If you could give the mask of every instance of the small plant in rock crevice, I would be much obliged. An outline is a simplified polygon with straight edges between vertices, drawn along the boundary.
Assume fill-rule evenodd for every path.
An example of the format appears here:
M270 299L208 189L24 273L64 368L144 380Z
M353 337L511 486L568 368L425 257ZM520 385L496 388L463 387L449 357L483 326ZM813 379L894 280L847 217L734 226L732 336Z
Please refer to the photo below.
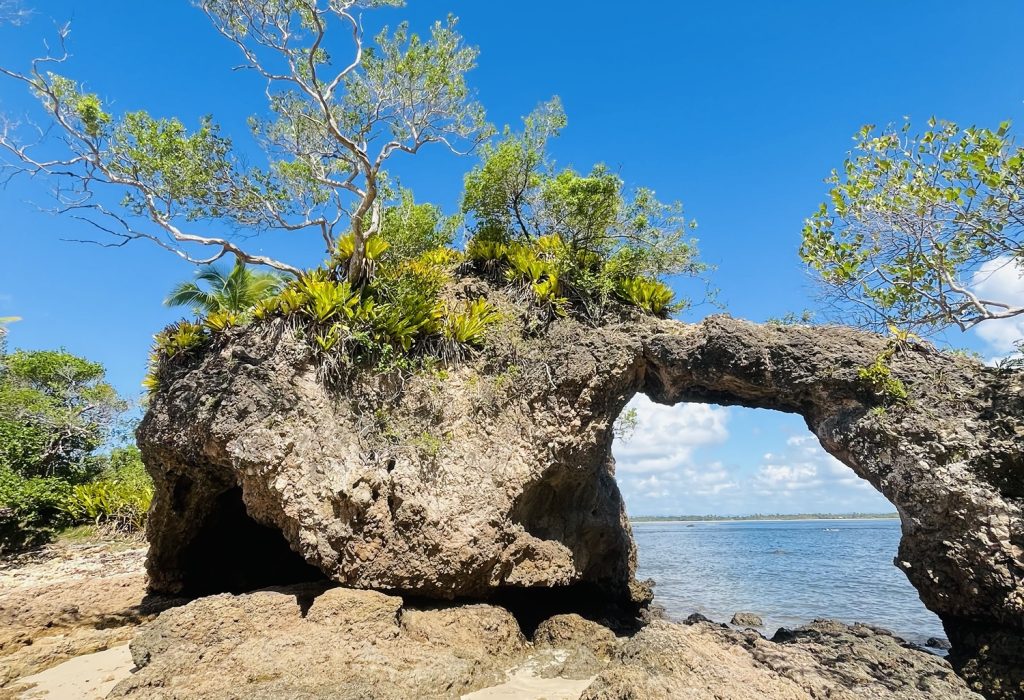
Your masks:
M892 336L885 349L878 354L872 364L858 369L858 379L868 390L886 400L893 402L904 402L908 400L909 394L905 385L900 379L893 374L890 364L896 352L917 337L912 334L895 328L890 328Z

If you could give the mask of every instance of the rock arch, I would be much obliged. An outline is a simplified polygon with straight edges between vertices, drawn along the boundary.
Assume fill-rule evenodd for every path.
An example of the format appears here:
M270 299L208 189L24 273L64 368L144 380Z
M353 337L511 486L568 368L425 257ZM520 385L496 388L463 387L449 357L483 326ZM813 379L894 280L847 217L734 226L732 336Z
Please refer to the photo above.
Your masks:
M422 375L400 387L373 376L330 391L317 381L314 360L286 328L233 330L217 346L170 363L137 436L158 490L149 528L151 586L158 592L177 592L203 572L190 571L187 554L198 528L225 492L237 489L252 520L282 533L293 550L329 577L346 585L442 598L473 597L572 589L609 600L642 601L645 593L634 581L635 551L615 480L611 448L614 419L638 391L661 403L707 402L799 413L827 450L882 492L901 512L903 535L897 560L928 606L942 618L953 646L952 659L960 672L993 693L1020 687L1024 657L1024 380L914 343L894 353L889 365L909 391L909 402L888 402L859 376L889 345L877 336L840 327L764 326L716 316L697 325L636 318L594 329L565 318L551 325L543 335L498 337L478 363L444 377Z

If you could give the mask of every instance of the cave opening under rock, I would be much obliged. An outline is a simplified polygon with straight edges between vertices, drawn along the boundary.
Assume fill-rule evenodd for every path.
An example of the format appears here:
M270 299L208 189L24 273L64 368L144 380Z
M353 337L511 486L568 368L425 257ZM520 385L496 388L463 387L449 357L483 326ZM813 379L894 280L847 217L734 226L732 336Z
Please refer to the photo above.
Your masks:
M191 597L196 597L221 593L242 593L269 587L308 582L328 582L327 577L290 548L283 534L277 529L262 525L248 515L243 501L241 488L235 487L220 494L204 519L199 531L182 553L182 593Z

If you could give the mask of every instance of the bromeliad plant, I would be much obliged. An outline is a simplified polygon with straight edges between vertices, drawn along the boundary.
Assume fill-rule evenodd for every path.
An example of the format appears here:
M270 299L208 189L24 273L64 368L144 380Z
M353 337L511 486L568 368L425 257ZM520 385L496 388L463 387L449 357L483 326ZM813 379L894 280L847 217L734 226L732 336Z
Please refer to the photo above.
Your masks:
M674 309L673 301L675 296L673 290L665 284L657 280L641 277L633 277L619 280L616 291L618 296L622 301L637 307L654 316L664 317Z
M434 356L449 364L464 361L483 345L487 330L500 320L496 309L483 298L456 306L442 299L442 291L452 280L452 268L462 260L460 252L445 248L425 250L415 258L387 261L381 257L388 248L387 242L367 245L369 266L381 261L371 282L358 287L346 279L336 279L337 259L327 267L313 270L284 285L275 295L260 298L251 307L239 311L215 309L199 322L180 321L157 336L150 373L144 385L151 390L158 388L160 361L190 351L231 328L254 321L265 323L280 317L299 329L332 377L340 375L342 369L368 364L386 368L414 366L418 359ZM343 257L347 252L343 245L337 254Z

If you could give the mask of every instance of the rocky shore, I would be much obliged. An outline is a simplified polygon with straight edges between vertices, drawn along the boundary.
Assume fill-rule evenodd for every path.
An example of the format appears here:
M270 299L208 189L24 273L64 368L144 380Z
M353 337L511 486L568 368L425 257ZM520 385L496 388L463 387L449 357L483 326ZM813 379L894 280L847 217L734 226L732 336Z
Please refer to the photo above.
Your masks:
M146 596L142 548L116 541L52 547L30 558L4 563L0 572L0 613L5 625L0 650L0 698L141 698L160 700L203 698L402 700L409 698L487 700L613 700L675 698L738 700L754 697L783 700L897 698L978 698L942 658L913 647L880 629L822 621L766 639L756 632L703 621L685 625L654 618L625 631L615 622L562 613L529 625L503 606L479 603L429 603L371 591L344 588L320 581L234 595L220 594L187 601Z
M949 661L971 688L1002 700L1024 693L1024 373L1000 371L913 340L896 340L839 326L761 325L719 315L692 325L624 312L594 325L567 316L539 326L531 308L484 280L469 277L455 283L450 293L458 300L487 299L505 320L478 355L458 367L407 374L359 370L333 382L324 377L316 352L285 319L228 330L200 349L162 362L159 386L136 436L156 491L150 522L147 567L152 593L189 596L248 591L318 578L324 582L421 599L507 604L541 618L561 611L626 619L641 614L651 595L635 578L637 552L616 481L611 449L616 418L636 393L666 405L697 401L799 413L825 449L894 503L903 531L896 562L928 608L940 617L951 645Z

